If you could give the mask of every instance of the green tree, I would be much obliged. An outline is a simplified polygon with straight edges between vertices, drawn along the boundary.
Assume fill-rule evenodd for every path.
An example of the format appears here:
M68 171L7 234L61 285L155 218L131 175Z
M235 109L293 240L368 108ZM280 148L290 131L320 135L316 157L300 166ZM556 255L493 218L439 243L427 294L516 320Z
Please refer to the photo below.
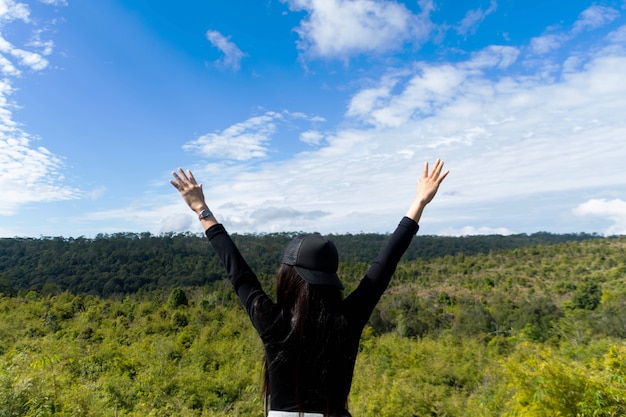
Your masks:
M0 294L3 294L8 296L12 296L16 294L16 291L13 285L13 283L10 277L6 274L0 273Z
M572 298L572 303L573 307L581 309L590 310L595 310L600 303L602 294L601 288L594 282L584 282L576 288Z
M188 306L188 299L184 291L180 288L174 288L171 292L167 302L168 308L175 309L181 306Z
M580 363L569 360L547 346L535 346L527 344L521 346L517 354L506 360L509 386L514 392L508 405L508 411L501 415L508 416L540 417L563 416L626 416L626 381L625 374L626 348L622 347L612 346L603 354L601 360L584 363Z

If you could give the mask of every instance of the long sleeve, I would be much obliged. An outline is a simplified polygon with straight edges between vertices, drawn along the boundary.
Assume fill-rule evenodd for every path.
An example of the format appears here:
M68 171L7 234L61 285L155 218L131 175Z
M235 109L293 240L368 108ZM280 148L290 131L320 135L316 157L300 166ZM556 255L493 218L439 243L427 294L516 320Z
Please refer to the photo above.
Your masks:
M398 263L410 244L412 240L419 228L418 224L408 217L404 217L401 221L383 249L368 270L356 289L348 296L344 302L344 312L347 315L360 326L364 326L369 318L375 306L386 289L396 269Z
M264 323L259 323L258 320L263 317L253 311L256 305L257 310L261 306L261 311L266 311L271 310L274 304L263 290L256 276L247 263L225 229L222 224L216 224L208 229L205 233L223 264L230 280L245 310L248 314L259 333L263 332Z

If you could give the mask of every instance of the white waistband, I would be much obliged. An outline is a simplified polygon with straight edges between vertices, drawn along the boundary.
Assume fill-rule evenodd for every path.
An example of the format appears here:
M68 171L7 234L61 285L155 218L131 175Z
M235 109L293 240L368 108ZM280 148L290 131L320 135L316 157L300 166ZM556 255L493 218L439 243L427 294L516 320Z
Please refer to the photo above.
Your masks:
M298 412L280 411L276 411L273 410L269 411L268 417L300 417L300 414ZM323 414L319 413L306 413L306 412L301 415L304 417L323 417Z

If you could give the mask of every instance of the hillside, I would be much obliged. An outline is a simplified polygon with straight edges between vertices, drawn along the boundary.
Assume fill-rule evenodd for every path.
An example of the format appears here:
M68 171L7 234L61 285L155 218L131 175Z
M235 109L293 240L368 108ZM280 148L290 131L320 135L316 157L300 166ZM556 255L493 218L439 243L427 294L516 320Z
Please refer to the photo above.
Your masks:
M468 254L460 252L402 261L387 293L383 297L363 334L349 407L355 416L369 417L424 416L626 416L626 237L589 239ZM108 297L65 291L54 293L39 289L0 296L0 417L11 416L262 416L263 403L260 394L262 346L227 282L216 278L199 285L165 287ZM339 269L349 292L367 267L366 262L343 262ZM192 254L192 246L184 235L173 245ZM172 258L184 263L183 256L172 249ZM266 285L271 288L272 276L261 274Z
M51 294L66 291L103 296L127 294L160 288L203 285L224 278L223 269L205 237L189 234L173 234L161 235L121 233L110 235L100 235L94 239L61 237L32 239L20 238L0 239L0 290L9 293L30 289ZM597 236L582 234L556 235L545 233L530 235L449 237L417 236L403 259L427 259L459 254L470 255L498 250L526 247L539 244L550 245L568 241L581 241L593 239ZM254 271L260 274L274 274L278 266L282 251L294 233L279 233L262 235L232 235ZM372 262L389 236L380 234L356 234L352 235L329 235L340 250L340 260L344 263Z

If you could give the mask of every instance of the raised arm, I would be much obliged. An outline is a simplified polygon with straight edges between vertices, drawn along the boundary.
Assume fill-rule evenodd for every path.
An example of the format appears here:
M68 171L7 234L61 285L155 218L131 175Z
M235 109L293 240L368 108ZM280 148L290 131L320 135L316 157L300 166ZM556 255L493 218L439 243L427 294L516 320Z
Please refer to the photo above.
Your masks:
M204 229L206 230L218 223L215 217L206 203L202 187L202 183L198 185L190 169L185 172L182 168L179 168L177 173L176 171L172 172L174 179L169 181L180 193L187 205L198 215Z
M442 181L447 176L448 171L442 173L443 163L438 158L430 174L427 161L424 166L422 177L418 182L416 194L406 214L366 273L359 285L345 300L345 308L347 313L358 326L364 326L380 297L387 287L400 259L410 244L419 227L418 222L426 205L432 201Z
M446 176L448 175L449 171L442 172L444 162L437 158L430 174L427 160L424 165L422 177L418 182L416 194L406 214L406 216L419 223L422 213L426 205L431 202L437 192L439 186Z
M261 328L260 322L251 316L252 307L257 299L261 300L259 305L269 306L270 309L273 304L262 288L257 278L226 231L223 225L219 224L206 203L202 188L202 184L198 184L190 170L185 171L179 167L177 172L172 173L174 179L169 181L180 193L186 203L200 218L206 235L221 261L235 290L239 297L243 306L250 316L256 328Z

